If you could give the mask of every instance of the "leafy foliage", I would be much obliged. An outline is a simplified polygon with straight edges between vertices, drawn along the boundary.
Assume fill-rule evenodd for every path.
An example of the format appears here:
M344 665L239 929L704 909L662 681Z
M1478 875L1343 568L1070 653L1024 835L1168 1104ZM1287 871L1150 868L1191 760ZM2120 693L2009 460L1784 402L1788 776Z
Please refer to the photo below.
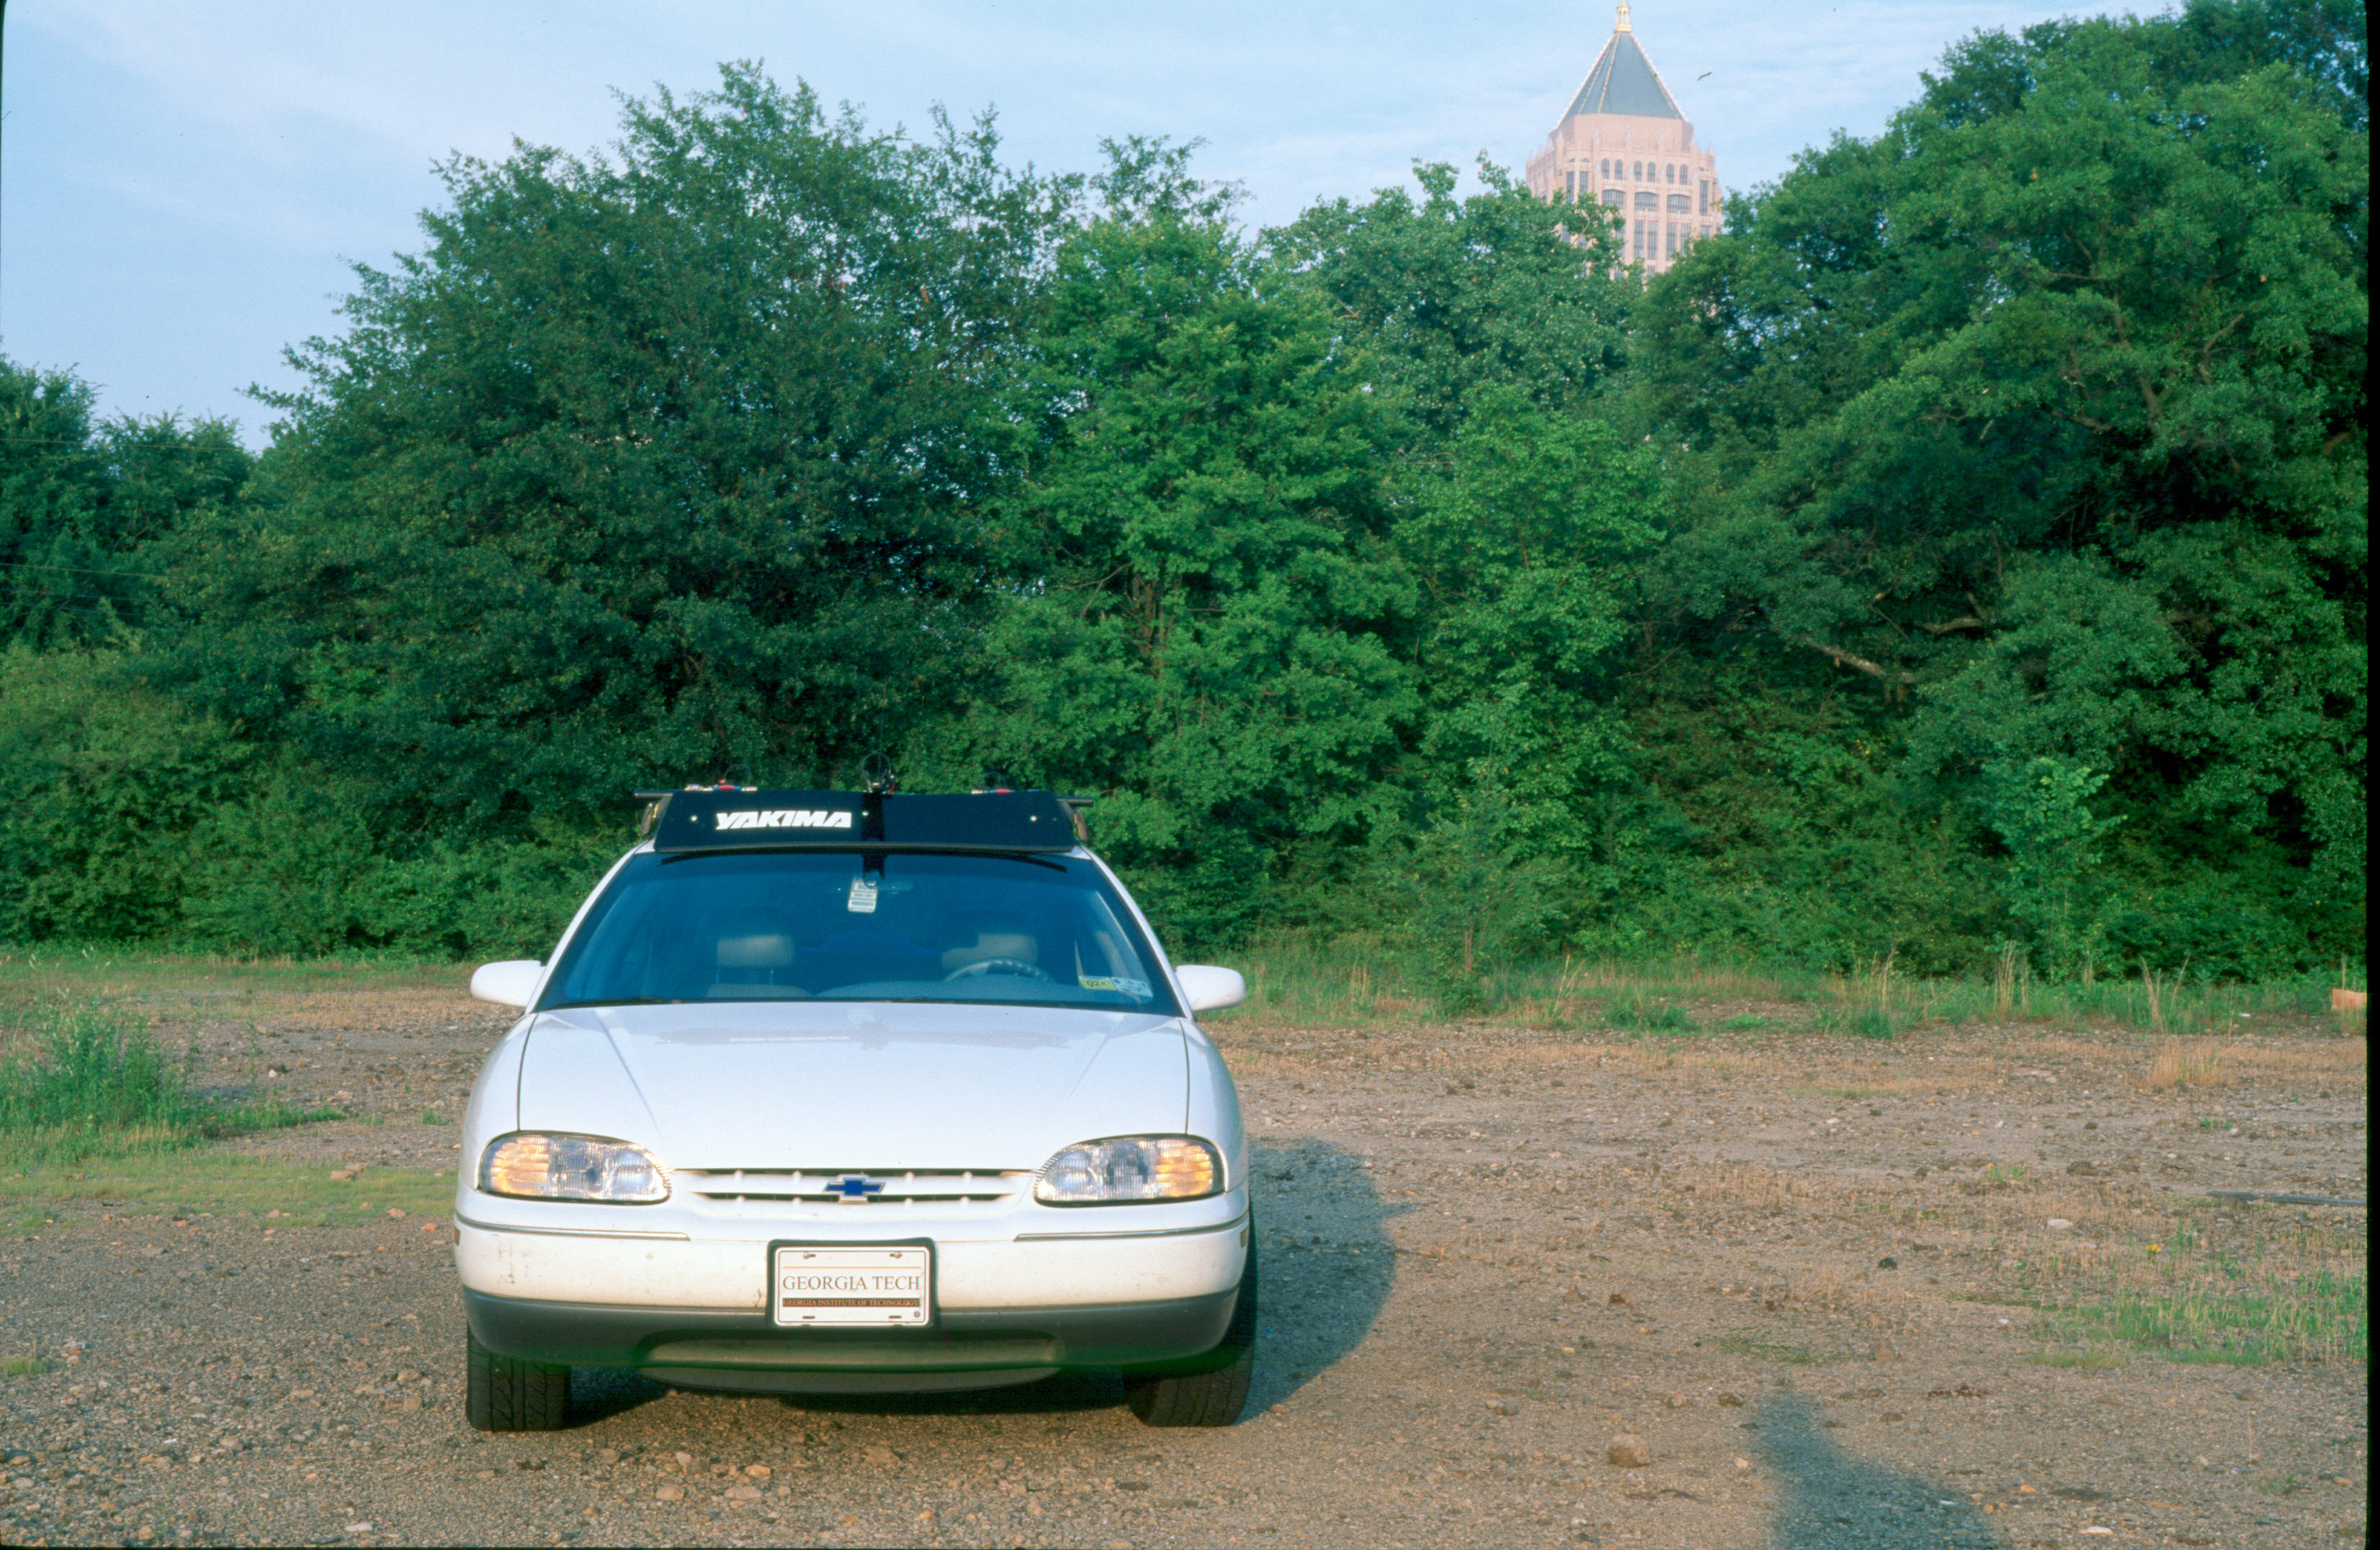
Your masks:
M693 780L837 785L882 747L916 790L970 786L984 773L1099 795L1099 837L1172 936L1200 947L1281 931L1395 945L1454 1007L1523 952L1720 951L1813 968L1960 972L2021 942L2045 973L2134 959L2224 977L2285 977L2362 948L2369 170L2363 7L2354 0L2194 0L2161 18L2070 20L1966 39L1880 137L1816 147L1658 279L1629 269L1606 212L1447 166L1251 236L1184 146L1125 139L1089 178L1004 169L991 122L887 134L735 65L710 93L629 103L610 160L526 146L498 163L455 160L419 254L358 273L343 332L294 352L308 379L252 463L224 426L95 421L86 386L0 362L0 767L19 799L0 819L0 934L196 941L269 952L540 951L624 836L630 787Z

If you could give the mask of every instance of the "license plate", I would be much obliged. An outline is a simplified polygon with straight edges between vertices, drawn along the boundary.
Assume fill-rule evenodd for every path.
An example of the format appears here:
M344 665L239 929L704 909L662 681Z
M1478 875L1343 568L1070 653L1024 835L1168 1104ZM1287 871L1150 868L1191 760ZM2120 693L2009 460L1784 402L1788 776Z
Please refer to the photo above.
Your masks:
M930 1323L931 1249L926 1246L872 1247L777 1245L772 1253L772 1315L776 1325L849 1326L925 1326Z

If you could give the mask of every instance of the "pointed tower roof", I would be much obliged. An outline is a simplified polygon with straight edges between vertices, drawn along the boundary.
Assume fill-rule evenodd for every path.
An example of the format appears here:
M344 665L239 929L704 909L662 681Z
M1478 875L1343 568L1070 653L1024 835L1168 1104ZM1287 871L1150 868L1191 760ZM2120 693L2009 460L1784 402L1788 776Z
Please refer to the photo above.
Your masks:
M1683 118L1682 115L1644 51L1633 38L1627 0L1620 0L1615 30L1564 116L1586 114L1612 114L1645 117Z

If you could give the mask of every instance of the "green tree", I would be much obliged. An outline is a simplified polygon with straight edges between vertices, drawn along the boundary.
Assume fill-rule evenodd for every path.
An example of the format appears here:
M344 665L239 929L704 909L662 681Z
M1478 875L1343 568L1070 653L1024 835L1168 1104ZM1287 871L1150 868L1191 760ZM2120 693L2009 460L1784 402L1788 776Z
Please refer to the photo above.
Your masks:
M1635 413L1666 453L1678 527L1647 583L1652 619L1674 655L1652 698L1673 704L1732 662L1780 696L1824 697L1863 683L1880 692L1876 734L1911 743L1912 801L1965 801L1992 758L2064 757L2110 772L2109 799L2135 822L2110 858L2147 875L2183 825L2218 827L2234 854L2277 847L2299 883L2291 907L2305 929L2337 941L2361 936L2362 765L2368 151L2361 125L2362 9L2199 2L2179 17L2057 23L1969 40L1876 141L1838 139L1731 211L1729 236L1699 247L1648 292L1636 351Z
M813 96L735 66L713 93L628 103L615 160L581 160L529 147L495 164L458 157L443 169L450 203L423 218L429 246L386 272L360 268L344 333L295 353L310 384L270 402L284 414L253 503L172 545L173 598L190 624L169 665L195 698L356 781L374 833L399 850L436 834L528 835L532 819L618 829L632 785L726 775L793 784L844 777L858 755L953 710L975 672L977 636L1009 559L984 503L1001 487L1010 430L996 412L1048 236L1071 199L1067 186L1002 172L990 122L920 142L826 115Z
M1186 174L1186 150L1132 140L1110 147L1114 164L1099 182L1102 209L1062 247L1023 398L1037 435L1027 476L1002 515L1043 554L1041 578L1014 594L991 637L1002 686L979 712L976 745L984 758L1050 784L1099 792L1099 833L1168 926L1196 942L1244 929L1266 912L1268 883L1293 845L1359 840L1416 709L1410 672L1383 645L1382 629L1411 608L1411 587L1387 546L1377 461L1390 431L1364 357L1349 348L1308 291L1263 288L1261 264L1227 224L1222 200Z
M149 608L151 575L142 551L200 515L222 510L239 500L252 465L229 422L208 419L186 426L176 418L94 419L94 391L70 373L36 371L0 358L0 638L35 647L105 641L144 620Z
M2046 756L2024 761L1996 760L1985 767L1982 799L1986 821L2008 848L2008 895L2012 912L2043 952L2043 967L2059 975L2083 969L2102 948L2101 924L2091 913L2099 842L2121 820L2094 816L2087 803L2107 783L2107 775Z
M1493 381L1474 389L1441 475L1407 481L1413 498L1394 534L1424 592L1417 655L1427 718L1423 745L1432 784L1470 787L1484 761L1496 769L1505 842L1565 866L1589 867L1611 850L1611 820L1636 783L1631 736L1621 702L1639 574L1658 539L1664 498L1656 460L1642 447L1629 448L1609 423L1534 402L1516 387Z
M1368 201L1324 200L1263 239L1266 260L1281 280L1313 290L1362 342L1383 390L1394 394L1405 413L1408 452L1428 460L1451 442L1482 385L1500 384L1543 406L1576 406L1607 387L1625 362L1626 325L1636 285L1626 271L1616 223L1600 206L1542 200L1484 159L1477 169L1483 191L1459 198L1457 170L1449 163L1415 163L1419 200L1402 188L1381 188Z

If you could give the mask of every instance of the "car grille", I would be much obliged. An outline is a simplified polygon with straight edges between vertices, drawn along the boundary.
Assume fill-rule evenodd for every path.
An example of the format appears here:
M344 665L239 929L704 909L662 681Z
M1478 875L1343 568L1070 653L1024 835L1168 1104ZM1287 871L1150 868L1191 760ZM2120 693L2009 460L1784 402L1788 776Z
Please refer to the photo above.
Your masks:
M714 1206L731 1209L736 1205L846 1207L850 1203L833 1186L840 1181L857 1178L882 1186L857 1203L870 1207L905 1206L980 1210L1003 1205L1028 1190L1035 1175L1025 1169L865 1169L818 1170L680 1169L672 1175L677 1189Z

